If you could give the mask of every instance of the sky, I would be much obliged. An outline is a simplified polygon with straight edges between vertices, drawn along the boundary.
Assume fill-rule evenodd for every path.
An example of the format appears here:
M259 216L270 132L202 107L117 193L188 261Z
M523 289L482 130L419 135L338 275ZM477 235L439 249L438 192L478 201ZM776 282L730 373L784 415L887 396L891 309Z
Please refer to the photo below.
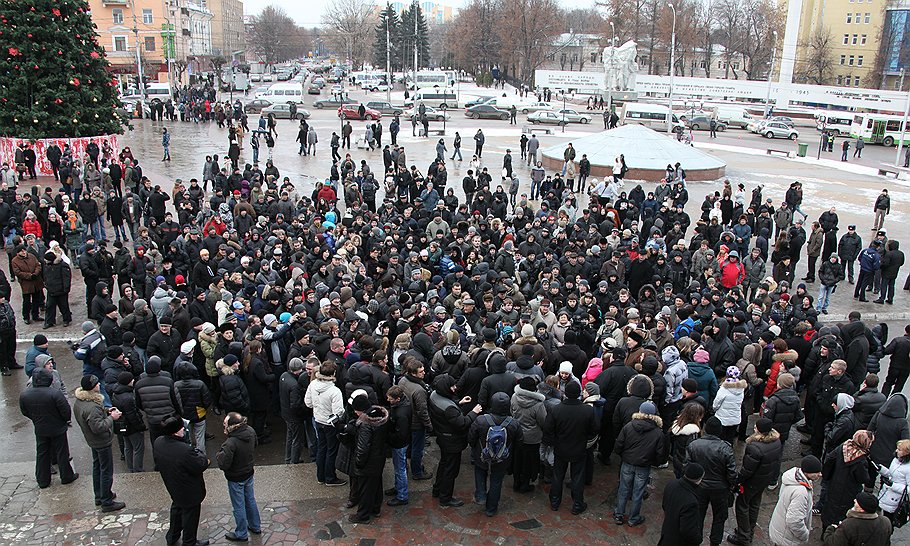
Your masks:
M256 15L265 7L271 4L282 8L296 21L299 26L308 27L320 25L323 13L332 0L288 0L244 0L244 15ZM563 7L589 7L594 5L594 0L557 0ZM455 8L468 4L470 0L449 0L445 2Z

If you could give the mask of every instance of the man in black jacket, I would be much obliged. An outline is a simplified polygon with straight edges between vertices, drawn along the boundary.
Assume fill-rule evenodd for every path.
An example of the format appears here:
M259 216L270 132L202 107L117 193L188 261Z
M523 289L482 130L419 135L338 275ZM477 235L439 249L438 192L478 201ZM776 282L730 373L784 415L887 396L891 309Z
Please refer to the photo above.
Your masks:
M605 400L602 415L609 417L601 419L600 437L598 449L600 462L605 465L610 464L610 455L613 451L615 439L620 430L614 430L613 425L612 415L618 403L627 393L628 381L637 375L634 368L625 365L623 357L618 356L614 353L605 353L603 357L604 361L604 370L593 380L600 388L601 395Z
M566 472L571 463L571 491L573 500L572 515L579 515L588 508L584 500L584 471L587 449L587 442L595 438L597 434L597 423L593 407L582 403L580 398L581 390L579 383L571 382L565 387L565 400L551 409L548 413L544 428L544 443L554 447L554 476L549 495L551 510L558 511L561 503Z
M78 474L73 471L70 461L67 435L68 423L71 419L71 407L60 389L51 386L53 379L52 373L42 367L37 367L32 373L32 386L24 390L20 396L19 405L22 414L33 422L36 444L36 479L39 487L43 489L50 486L52 469L52 460L56 459L63 485L78 479Z
M72 321L72 316L68 299L71 287L72 275L71 267L53 252L49 251L45 255L45 265L43 269L44 283L47 293L44 329L50 328L56 325L56 315L58 307L62 315L64 327L69 326Z
M278 385L281 416L285 421L287 429L285 448L285 464L298 464L301 458L302 446L301 437L305 438L304 397L306 391L301 389L300 380L304 367L304 363L300 358L294 357L288 362L288 371L284 372L280 377Z
M179 403L177 409L180 415L189 422L189 431L192 436L190 439L192 444L201 451L205 451L205 439L212 436L206 433L206 413L213 403L213 396L204 382L199 379L199 372L191 361L182 361L175 365L174 373L175 379L173 387L176 399ZM184 343L181 349L182 355L187 355L187 348L190 356L195 349L196 341L191 340Z
M704 468L705 474L698 492L699 510L698 527L703 528L708 506L712 507L712 524L710 534L710 544L719 546L723 541L724 524L729 514L728 502L736 479L736 463L732 446L720 437L723 432L723 425L715 415L706 420L703 437L695 440L686 448L689 461L698 463Z
M736 481L740 488L740 492L735 501L736 528L733 534L727 536L727 541L734 545L747 546L752 543L763 493L768 486L776 482L779 476L783 449L778 432L772 428L772 420L760 417L755 423L755 431L746 441L746 449Z
M354 493L358 506L357 512L347 518L352 523L369 523L373 517L379 516L383 498L382 477L385 460L387 429L389 418L389 411L382 406L370 405L368 396L361 395L354 397L352 404L356 417L354 426L356 430L354 443L351 456L351 474L355 487Z
M701 544L703 539L703 529L700 516L698 498L699 485L702 481L705 471L701 465L695 462L690 462L686 465L684 476L668 484L664 491L662 507L664 513L664 517L661 534L658 546L697 546Z
M839 393L855 393L855 388L853 383L846 373L847 365L844 360L837 359L832 362L827 373L822 377L820 386L816 395L816 413L813 423L813 429L809 443L812 456L821 457L825 438L825 429L827 424L835 419L834 405Z
M236 412L229 412L225 417L223 423L227 438L216 455L217 465L224 473L228 486L236 526L235 531L227 533L225 537L228 541L248 542L249 532L259 535L261 531L261 521L259 511L254 494L254 450L257 438L255 431L247 423L247 419Z
M205 481L202 474L209 465L209 461L204 452L198 451L184 440L185 431L182 418L177 415L171 415L162 421L162 435L153 442L154 461L172 500L169 525L166 538L168 544L177 544L182 534L184 546L208 546L210 540L197 540L198 527L202 502L206 495Z
M465 396L457 403L455 402L456 382L450 375L444 374L434 380L434 391L429 398L428 408L441 454L432 491L434 497L439 497L440 507L461 507L465 502L453 496L455 483L461 466L461 455L467 445L467 434L471 425L481 411L482 407L478 403L466 414L461 407L472 402L470 396Z
M640 513L645 491L650 479L651 467L660 465L665 462L668 450L663 432L663 424L655 404L650 401L645 401L640 404L638 412L633 414L630 422L623 426L616 440L615 450L621 459L620 482L614 514L614 522L619 525L623 525L627 500L631 497L632 502L628 520L629 527L636 527L646 520Z
M889 396L893 388L895 392L901 392L910 374L910 324L905 326L905 335L898 337L894 337L884 350L884 354L890 355L890 363L887 377L882 389L882 394Z
M173 381L167 372L161 372L161 358L155 355L149 358L146 367L146 373L135 383L134 388L137 409L144 412L148 423L151 443L154 445L156 439L163 434L162 427L163 421L169 416L176 414L179 406L173 388Z
M180 348L183 341L177 332L173 329L171 317L166 315L159 320L159 330L150 336L147 346L147 353L150 355L156 355L160 357L161 361L161 366L165 371L172 372L175 361L180 354Z
M411 438L412 411L409 397L400 386L395 385L389 388L386 397L390 407L389 427L387 440L392 452L392 459L396 486L385 493L394 492L395 497L386 503L390 506L399 506L408 504L409 498L407 467L407 453Z
M893 300L895 292L895 284L901 267L903 266L905 259L903 252L899 250L899 241L892 239L886 243L886 249L884 254L881 259L880 271L881 275L881 288L880 297L874 303L883 304L881 303L893 304Z
M510 394L498 392L491 396L489 411L474 421L469 431L468 440L473 447L472 451L475 473L475 490L474 497L475 503L484 505L486 516L491 517L497 513L503 481L507 471L511 466L512 456L522 439L522 430L520 422L510 417ZM490 430L495 427L501 427L504 432L503 436L493 436L503 441L500 445L490 445Z

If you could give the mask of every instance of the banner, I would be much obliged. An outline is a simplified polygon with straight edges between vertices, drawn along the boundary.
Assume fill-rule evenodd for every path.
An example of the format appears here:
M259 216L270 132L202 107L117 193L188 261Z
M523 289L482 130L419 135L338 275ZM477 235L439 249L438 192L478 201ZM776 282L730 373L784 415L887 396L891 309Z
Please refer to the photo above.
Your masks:
M7 163L14 169L15 157L15 150L23 143L31 144L37 156L36 170L39 174L52 175L53 170L46 156L46 150L55 142L63 150L65 144L69 144L74 158L84 159L85 155L85 148L92 140L99 146L99 150L104 150L104 142L109 143L112 151L110 159L116 158L119 152L117 139L119 135L103 135L105 136L70 138L59 138L32 140L21 138L0 137L0 163ZM103 153L99 153L99 160L105 157Z

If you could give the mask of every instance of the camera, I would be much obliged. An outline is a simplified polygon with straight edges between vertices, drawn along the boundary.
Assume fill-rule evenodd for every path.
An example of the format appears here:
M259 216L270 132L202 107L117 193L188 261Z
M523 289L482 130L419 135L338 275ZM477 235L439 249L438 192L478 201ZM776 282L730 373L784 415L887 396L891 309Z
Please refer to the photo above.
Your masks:
M344 413L340 414L336 414L331 416L328 421L328 424L332 426L337 429L342 428L346 423L344 417Z

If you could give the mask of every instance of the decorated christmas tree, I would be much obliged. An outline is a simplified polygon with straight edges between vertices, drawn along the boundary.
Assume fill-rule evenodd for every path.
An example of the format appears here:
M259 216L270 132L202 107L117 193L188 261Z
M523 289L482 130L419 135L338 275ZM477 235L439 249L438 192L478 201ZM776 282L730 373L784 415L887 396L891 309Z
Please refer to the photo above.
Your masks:
M116 85L108 71L109 64L99 43L87 0L0 0L0 135L29 138L80 137L122 133L123 124L115 109L119 104Z

